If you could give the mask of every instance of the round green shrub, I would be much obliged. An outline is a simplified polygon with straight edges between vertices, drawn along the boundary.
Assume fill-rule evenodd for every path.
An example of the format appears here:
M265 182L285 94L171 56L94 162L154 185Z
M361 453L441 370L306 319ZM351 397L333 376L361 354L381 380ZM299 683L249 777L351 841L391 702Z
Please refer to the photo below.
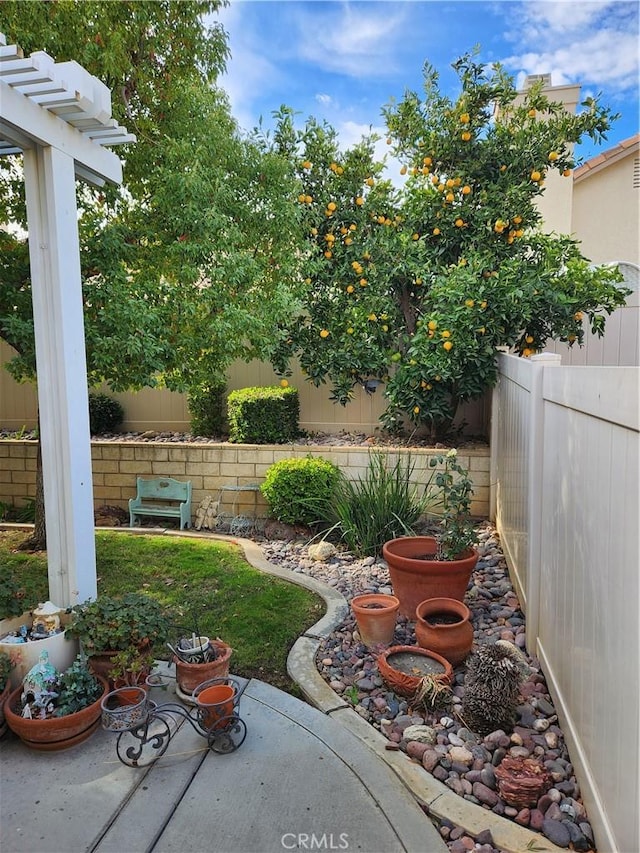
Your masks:
M89 392L89 409L90 431L91 435L98 435L117 431L124 419L124 410L121 404L117 400L102 393L93 393Z
M283 523L310 525L323 522L329 518L331 501L340 478L340 470L330 462L322 458L305 457L287 459L274 463L267 471L260 490L267 501L271 515Z
M227 388L225 379L214 379L210 383L191 390L188 397L188 406L191 417L190 427L192 435L216 437L220 436L226 432L226 392Z

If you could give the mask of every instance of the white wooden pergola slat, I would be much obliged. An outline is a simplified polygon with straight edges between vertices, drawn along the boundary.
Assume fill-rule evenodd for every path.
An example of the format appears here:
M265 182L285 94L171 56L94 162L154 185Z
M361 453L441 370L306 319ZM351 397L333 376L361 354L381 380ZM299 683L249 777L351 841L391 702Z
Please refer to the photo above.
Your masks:
M63 607L97 596L88 397L75 185L76 177L101 187L106 181L117 184L122 181L122 165L117 156L103 146L134 142L136 138L112 119L109 89L75 62L57 63L43 51L25 58L19 45L6 45L6 38L0 32L0 156L22 153L26 193L35 337L48 555L49 597Z

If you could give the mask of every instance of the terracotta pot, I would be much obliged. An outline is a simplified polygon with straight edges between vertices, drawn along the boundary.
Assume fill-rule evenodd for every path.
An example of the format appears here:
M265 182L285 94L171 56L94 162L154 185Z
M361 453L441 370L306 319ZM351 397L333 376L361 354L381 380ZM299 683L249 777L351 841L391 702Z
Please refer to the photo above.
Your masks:
M131 729L141 725L146 721L151 703L148 699L147 692L141 687L129 687L127 688L119 688L107 694L101 701L102 721L102 727L109 731L121 731Z
M176 666L176 677L179 689L187 696L191 695L197 686L214 678L229 676L229 665L232 649L225 643L219 640L211 640L210 644L217 650L218 656L214 661L198 664L188 664L174 656L173 661Z
M448 660L455 668L468 656L472 646L474 633L470 620L472 614L464 603L455 599L443 598L433 598L421 602L416 609L416 624L415 628L416 638L419 646L436 652Z
M365 645L371 647L377 645L389 645L393 640L400 603L397 596L371 593L355 596L350 604L355 615L361 639Z
M225 728L228 722L223 719L232 716L234 712L234 702L236 694L235 686L228 684L220 684L206 687L194 695L199 711L199 719L203 729L216 729Z
M11 692L12 688L10 680L8 679L2 692L0 692L0 738L4 736L8 728L5 717L4 710L5 703Z
M434 537L424 536L415 537L402 537L383 543L383 556L389 567L389 572L394 594L400 599L400 613L412 620L416 619L416 607L420 602L430 598L450 598L463 601L471 575L478 559L477 549L472 548L458 560L436 560L437 542Z
M377 664L380 675L394 692L408 698L412 698L419 687L423 676L429 674L442 675L451 683L453 672L451 665L447 660L431 650L426 650L416 646L393 646L379 654Z
M8 726L28 747L41 751L60 751L76 745L88 739L99 727L101 715L101 701L109 692L108 682L104 678L97 676L103 688L103 692L94 703L78 712L61 717L55 717L43 720L25 719L20 715L22 685L15 689L10 695L5 705L5 714Z

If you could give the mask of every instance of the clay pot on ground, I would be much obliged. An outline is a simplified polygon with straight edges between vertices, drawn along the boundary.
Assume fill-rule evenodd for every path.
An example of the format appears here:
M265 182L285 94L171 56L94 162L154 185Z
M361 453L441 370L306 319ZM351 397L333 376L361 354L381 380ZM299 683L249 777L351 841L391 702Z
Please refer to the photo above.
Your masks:
M65 716L45 719L28 719L21 716L21 697L23 689L22 684L11 693L5 704L5 715L8 726L22 741L27 746L38 751L60 751L76 745L88 739L99 727L101 715L101 701L109 692L108 682L104 678L97 676L103 688L103 692L95 702L79 711Z
M210 645L216 650L217 656L215 660L203 663L187 663L174 655L173 660L176 666L176 677L178 690L186 697L190 697L198 685L215 678L228 677L229 673L229 664L232 653L232 648L219 639L209 641Z
M455 667L462 663L470 652L473 642L474 633L469 609L463 602L448 598L432 598L421 602L416 609L416 639L420 647L434 651L444 657Z
M431 675L440 676L445 680L450 683L453 677L452 667L448 660L435 652L415 646L392 646L377 657L377 664L380 675L391 689L399 695L409 698L413 698L420 686L423 677Z
M389 645L393 640L400 603L396 596L371 593L355 596L350 603L356 618L358 629L362 642L369 647L377 645Z
M237 695L236 685L219 678L220 683L204 683L195 690L193 695L198 709L198 716L199 722L203 729L208 730L224 729L230 722L229 718L233 716Z
M400 601L400 614L412 620L416 620L416 609L419 603L429 598L449 598L463 601L471 575L478 559L477 549L471 548L456 560L437 560L437 540L431 536L399 537L383 544L383 556L389 567L389 572L394 594Z
M12 689L11 682L7 680L4 688L0 694L0 739L6 732L8 727L6 721L4 711L4 707Z

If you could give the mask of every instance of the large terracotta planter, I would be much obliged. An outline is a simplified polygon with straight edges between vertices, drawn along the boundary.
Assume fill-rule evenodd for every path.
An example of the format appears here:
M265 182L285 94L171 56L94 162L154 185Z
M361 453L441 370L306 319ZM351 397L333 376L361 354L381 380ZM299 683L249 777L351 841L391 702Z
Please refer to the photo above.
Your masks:
M446 659L455 667L464 661L472 648L474 632L470 621L471 613L464 603L455 599L443 598L433 598L421 602L416 609L416 639L420 647L434 651Z
M79 650L79 644L76 638L67 637L66 630L43 639L17 644L0 642L0 650L9 655L13 663L13 667L10 677L11 685L14 689L21 685L25 676L38 661L42 651L46 650L48 654L50 663L61 672L69 668L75 660ZM20 616L0 621L0 637L25 625L32 626L32 612L25 612ZM64 625L65 616L62 620Z
M396 596L372 593L355 596L350 603L357 621L358 629L362 642L369 647L377 645L389 645L393 640L400 603Z
M175 656L172 658L176 666L176 678L178 687L183 695L190 696L198 685L215 678L226 678L229 674L229 665L232 649L225 643L219 640L210 640L211 645L216 648L218 655L214 661L197 664L186 663Z
M400 613L412 620L416 620L416 608L420 602L430 598L449 598L463 601L471 575L478 559L477 549L472 548L458 560L436 560L437 542L434 537L424 536L400 537L383 544L383 556L388 565L393 592L400 599Z
M20 713L22 685L15 689L10 695L5 705L5 715L8 726L22 741L27 746L38 751L60 751L76 745L88 739L99 727L101 716L101 701L109 692L108 682L103 678L97 676L103 687L103 692L94 703L78 712L61 717L55 717L44 720L28 719L23 718Z

